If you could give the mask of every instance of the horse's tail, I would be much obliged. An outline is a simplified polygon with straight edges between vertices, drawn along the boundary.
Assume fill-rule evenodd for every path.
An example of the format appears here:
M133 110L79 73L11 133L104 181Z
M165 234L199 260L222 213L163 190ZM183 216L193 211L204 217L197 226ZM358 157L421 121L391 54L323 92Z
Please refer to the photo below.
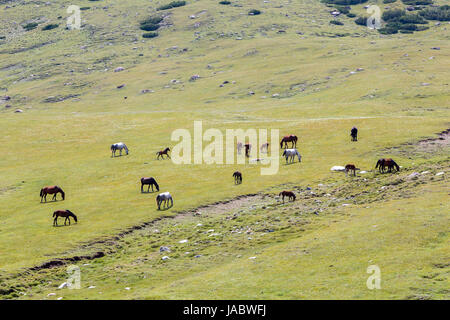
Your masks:
M154 183L156 187L157 191L159 191L159 186L157 182L155 181L157 180L153 180Z

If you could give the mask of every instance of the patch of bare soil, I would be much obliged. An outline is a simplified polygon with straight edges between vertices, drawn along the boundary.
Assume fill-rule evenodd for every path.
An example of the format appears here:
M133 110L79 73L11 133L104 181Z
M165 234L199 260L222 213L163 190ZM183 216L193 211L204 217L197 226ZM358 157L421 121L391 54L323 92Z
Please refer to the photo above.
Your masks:
M419 151L426 152L434 152L438 150L438 149L442 149L448 147L450 144L450 128L446 130L439 133L437 138L431 138L419 141L417 144L417 148Z

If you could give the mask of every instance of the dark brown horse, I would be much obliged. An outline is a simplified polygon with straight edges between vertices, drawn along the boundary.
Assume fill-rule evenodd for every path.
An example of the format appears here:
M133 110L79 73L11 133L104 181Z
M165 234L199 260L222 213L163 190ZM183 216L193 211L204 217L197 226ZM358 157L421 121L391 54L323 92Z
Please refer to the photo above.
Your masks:
M242 176L241 172L237 171L233 173L233 176L235 180L235 184L241 184L242 182Z
M298 140L297 136L293 135L288 135L290 136L284 136L281 141L280 144L280 148L283 148L283 143L285 149L288 148L288 142L291 142L292 144L292 148L295 148L296 146L297 140Z
M351 130L350 137L351 135L352 141L357 141L357 139L358 129L355 127L354 126Z
M158 160L161 156L163 160L164 159L163 155L166 155L170 160L170 157L168 153L170 150L170 148L168 147L164 149L164 150L156 152L157 156L158 154L157 158Z
M350 172L352 171L354 176L356 176L356 170L360 170L353 164L347 164L345 167L346 176L347 175L349 171Z
M399 166L394 160L390 158L386 159L383 158L378 160L375 168L379 168L379 172L381 173L385 172L386 167L388 170L388 172L392 172L393 169L395 169L398 171L400 171L400 167Z
M53 223L54 226L58 226L57 221L58 217L64 217L65 219L64 224L65 226L68 219L69 223L70 226L70 216L71 218L72 216L76 223L77 222L77 218L75 214L69 210L58 210L53 213L54 220Z
M46 198L47 194L53 194L53 196L52 200L55 201L56 201L56 197L58 193L61 193L62 197L62 200L65 200L65 194L63 190L60 187L56 186L49 186L41 189L40 193L41 201L42 202L43 198L45 202L47 201Z
M155 186L157 191L159 191L159 186L155 179L152 177L145 177L141 178L141 194L143 191L143 187L144 185L148 185L148 189L147 191L148 193L151 185L152 191L152 192L154 191L153 186Z
M295 194L291 191L283 191L278 195L282 197L283 204L284 202L284 198L286 197L290 198L288 199L294 201L296 200L296 198Z
M250 155L250 153L252 146L250 143L247 143L244 145L245 149L245 156L248 158Z

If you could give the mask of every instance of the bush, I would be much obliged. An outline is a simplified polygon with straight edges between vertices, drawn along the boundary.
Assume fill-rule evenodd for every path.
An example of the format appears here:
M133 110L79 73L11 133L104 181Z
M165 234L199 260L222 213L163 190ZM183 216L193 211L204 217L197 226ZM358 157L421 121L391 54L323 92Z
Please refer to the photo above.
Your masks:
M414 23L415 24L424 24L428 23L427 21L420 16L416 14L407 14L405 15L404 15L399 18L399 22L403 23L404 24Z
M450 6L448 5L438 7L434 8L427 8L421 11L419 14L426 19L431 20L446 21L450 21Z
M149 33L144 33L143 36L143 38L153 38L158 36L158 33L156 32L147 32Z
M383 3L386 4L393 3L397 1L398 0L383 0Z
M57 24L49 24L45 26L42 28L43 31L50 30L57 28L59 25Z
M88 10L91 8L89 7L81 7L80 10L83 11ZM58 16L58 18L59 18L59 17Z
M367 19L369 18L365 17L357 17L359 18L355 19L355 23L358 25L366 26L367 24Z
M394 34L398 33L398 29L396 28L389 27L386 27L378 29L379 33L387 35L390 34Z
M153 31L158 30L160 26L157 24L153 24L150 23L146 24L142 24L140 27L141 30L148 31Z
M433 3L433 1L431 0L402 0L402 2L406 5L429 5Z
M366 2L369 0L322 0L323 2L336 5L345 5L343 6L350 5L361 4Z
M22 27L27 31L29 31L35 29L38 25L38 23L36 23L32 22L34 23L29 23Z
M345 15L348 16L346 17L352 18L356 17L356 14L352 13L349 13Z
M390 10L383 12L382 17L383 20L387 22L392 20L396 20L400 18L401 16L405 15L405 11L401 9L392 9L394 10Z
M163 18L159 16L152 16L154 17L149 17L139 23L142 25L151 24L160 24L158 23L162 22Z
M226 5L228 5L232 3L229 1L223 0L225 1L220 1L219 4Z
M339 25L343 25L345 24L340 21L336 20L332 20L331 19L330 24Z
M168 3L170 4L163 5L157 8L157 10L161 11L162 10L167 10L172 8L179 7L186 5L186 1L174 1L172 2Z
M2 40L6 39L6 36L0 36L0 40Z
M249 15L257 15L261 14L261 11L256 9L253 9L249 11L248 14Z
M344 14L348 14L350 12L351 8L348 6L336 6L336 8L340 13Z

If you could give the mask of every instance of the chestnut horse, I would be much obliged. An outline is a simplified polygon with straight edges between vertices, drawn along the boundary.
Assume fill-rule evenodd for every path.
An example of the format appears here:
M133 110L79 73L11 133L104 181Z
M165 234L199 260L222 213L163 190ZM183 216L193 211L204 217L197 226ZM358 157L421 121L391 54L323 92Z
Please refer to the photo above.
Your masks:
M280 148L282 148L284 143L285 150L287 147L288 149L288 142L292 142L292 148L296 148L296 144L298 139L297 136L293 135L288 135L290 136L284 136L281 141L280 144Z
M65 217L64 224L65 226L68 219L69 223L70 226L70 216L71 218L72 216L76 223L77 222L77 218L75 214L69 210L58 210L53 213L54 220L53 223L54 226L58 226L57 221L58 217Z
M167 155L167 156L170 160L170 157L168 153L170 150L170 148L168 147L164 149L164 150L156 152L157 156L158 154L157 158L158 160L161 156L162 158L163 159L164 159L163 155Z
M52 200L55 201L56 201L56 197L58 193L61 193L62 197L62 200L65 200L65 194L63 190L60 187L56 186L48 186L50 187L45 187L40 190L41 203L43 199L47 202L46 198L47 194L53 194L53 196Z
M154 191L153 186L155 185L157 191L159 191L159 186L155 179L152 177L145 177L141 178L141 193L143 193L143 187L144 185L148 185L148 189L147 191L148 193L151 185L152 191L152 192Z
M284 202L284 198L286 197L290 198L288 199L294 201L296 200L296 198L295 194L291 191L283 191L278 195L282 197L283 204Z
M235 180L235 184L241 184L242 182L242 174L238 171L237 171L233 173L233 176Z

